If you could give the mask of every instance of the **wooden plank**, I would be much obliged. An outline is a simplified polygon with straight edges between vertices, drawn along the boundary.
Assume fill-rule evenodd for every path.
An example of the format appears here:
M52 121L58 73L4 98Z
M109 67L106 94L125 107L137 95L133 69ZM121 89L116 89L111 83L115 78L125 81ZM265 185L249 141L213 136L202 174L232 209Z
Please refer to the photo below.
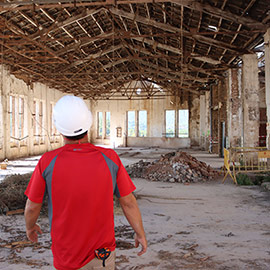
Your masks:
M15 210L9 211L5 214L8 216L12 215L23 214L24 213L24 209L19 209Z

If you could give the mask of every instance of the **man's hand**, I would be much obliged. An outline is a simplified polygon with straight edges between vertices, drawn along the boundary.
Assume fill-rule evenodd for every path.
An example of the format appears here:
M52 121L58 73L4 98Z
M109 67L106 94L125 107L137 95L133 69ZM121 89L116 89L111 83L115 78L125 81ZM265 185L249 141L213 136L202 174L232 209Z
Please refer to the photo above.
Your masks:
M142 247L141 251L137 255L140 256L146 252L147 248L147 242L142 222L141 214L139 208L137 204L136 199L132 193L129 194L129 195L119 198L119 201L122 208L125 216L135 232L135 245L136 249L140 244Z
M25 217L26 226L26 230L27 238L31 241L36 243L38 241L38 237L37 233L39 233L41 234L42 232L39 225L36 223L41 209L42 203L37 203L30 201L32 200L27 199L24 215Z
M32 242L37 243L38 241L38 233L41 234L42 234L42 232L40 226L37 224L36 223L32 229L28 229L26 230L27 238Z
M140 256L146 252L147 250L147 241L145 237L138 237L138 236L135 232L135 248L139 247L140 244L142 247L141 251L136 255Z

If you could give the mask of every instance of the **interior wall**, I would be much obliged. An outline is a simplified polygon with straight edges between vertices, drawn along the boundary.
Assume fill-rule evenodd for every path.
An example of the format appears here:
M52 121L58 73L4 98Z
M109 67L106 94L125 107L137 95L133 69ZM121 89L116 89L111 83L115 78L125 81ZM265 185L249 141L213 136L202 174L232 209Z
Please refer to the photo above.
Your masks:
M93 124L91 131L92 144L106 144L112 147L124 146L133 147L143 147L152 146L170 148L183 148L190 147L190 138L177 138L179 137L169 138L165 136L166 131L165 128L165 110L175 110L176 112L180 109L188 109L188 102L187 95L182 95L182 98L168 97L164 99L128 100L104 100L92 102ZM139 111L142 110L147 110L147 137L127 137L127 111ZM104 116L106 111L111 113L111 134L109 139L104 136L100 137L97 136L98 123L98 118L97 116L98 112L103 112ZM117 127L122 129L122 136L117 138L116 134Z
M11 75L6 67L0 66L1 75L0 80L1 90L0 99L0 160L9 159L34 155L38 155L61 146L63 142L61 138L60 134L55 134L51 128L52 124L51 113L52 107L55 103L63 94L59 91L48 87L39 83L28 85L22 80L17 78L13 75ZM36 116L36 109L34 101L39 104L42 103L39 108L38 116ZM39 134L35 134L37 130ZM38 119L41 121L36 121Z

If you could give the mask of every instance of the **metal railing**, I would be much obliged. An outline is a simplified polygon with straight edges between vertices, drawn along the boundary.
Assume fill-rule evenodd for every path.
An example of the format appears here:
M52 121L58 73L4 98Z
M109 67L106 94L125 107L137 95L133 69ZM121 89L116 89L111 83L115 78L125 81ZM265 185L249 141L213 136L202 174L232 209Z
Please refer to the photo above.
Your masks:
M223 180L223 183L228 175L230 175L236 185L237 183L236 175L239 173L258 172L270 172L270 151L265 147L233 147L228 149L224 148L224 169L226 173Z

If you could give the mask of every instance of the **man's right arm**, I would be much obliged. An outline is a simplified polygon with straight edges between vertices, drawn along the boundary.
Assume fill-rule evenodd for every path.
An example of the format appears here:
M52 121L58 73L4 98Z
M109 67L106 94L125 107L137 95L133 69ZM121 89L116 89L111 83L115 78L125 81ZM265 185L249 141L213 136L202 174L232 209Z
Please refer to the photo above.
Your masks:
M129 195L122 197L119 198L119 201L125 215L129 223L132 227L136 233L135 238L135 247L139 247L139 243L142 247L141 251L138 254L139 256L145 253L147 249L147 242L143 226L141 215L136 199L132 193L129 194Z

